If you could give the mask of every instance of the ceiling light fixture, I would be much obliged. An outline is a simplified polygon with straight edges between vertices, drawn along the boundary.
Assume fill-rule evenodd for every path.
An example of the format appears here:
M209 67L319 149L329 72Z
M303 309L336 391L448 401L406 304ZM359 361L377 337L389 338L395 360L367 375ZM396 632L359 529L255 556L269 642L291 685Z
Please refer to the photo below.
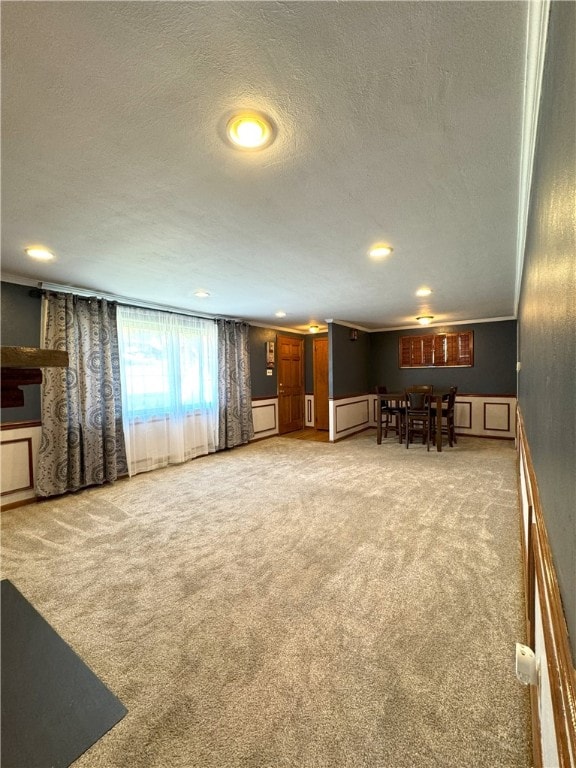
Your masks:
M384 244L380 243L372 247L369 252L369 256L374 259L379 259L384 258L392 253L393 249L391 246Z
M418 289L416 292L416 296L421 297L429 296L432 292L431 289L423 287L423 288Z
M210 293L204 290L198 290L194 292L194 296L201 298L205 298L210 296Z
M435 318L432 316L420 316L415 319L422 325L429 325L432 321Z
M275 314L276 317L281 318L286 317L286 315L287 313L283 311L277 311Z
M25 253L30 257L42 261L48 261L54 259L54 254L43 247L37 246L25 248Z
M272 123L269 118L261 114L251 112L249 113L239 113L233 116L228 122L226 128L226 134L230 142L237 148L249 150L257 150L262 149L270 144L274 138L274 133Z
M319 326L317 325L310 325L309 328L309 332L313 334L318 333L319 329Z

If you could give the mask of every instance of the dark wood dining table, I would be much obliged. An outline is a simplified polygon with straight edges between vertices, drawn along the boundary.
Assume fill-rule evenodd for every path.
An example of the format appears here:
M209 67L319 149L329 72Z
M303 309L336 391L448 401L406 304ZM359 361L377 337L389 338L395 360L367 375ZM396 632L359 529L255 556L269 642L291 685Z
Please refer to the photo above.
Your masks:
M435 405L436 415L436 447L438 452L442 452L442 404L443 398L450 393L448 388L443 389L439 388L433 391L430 395L433 408ZM398 407L404 408L405 404L405 392L399 393L386 393L377 395L377 412L379 416L377 420L377 444L381 444L382 440L382 430L381 407L382 401L392 402Z

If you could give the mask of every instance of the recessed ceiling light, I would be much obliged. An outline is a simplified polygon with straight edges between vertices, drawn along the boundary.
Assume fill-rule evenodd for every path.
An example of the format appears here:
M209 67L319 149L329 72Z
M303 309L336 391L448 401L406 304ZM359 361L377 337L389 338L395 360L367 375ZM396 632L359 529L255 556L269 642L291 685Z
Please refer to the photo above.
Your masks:
M423 288L418 289L416 292L416 296L423 297L428 296L432 293L431 289L423 287Z
M393 249L391 246L385 244L379 243L372 247L369 252L369 256L374 259L379 259L384 258L392 253Z
M54 254L46 249L38 246L26 248L25 253L32 258L43 261L48 261L54 259Z
M309 328L309 332L313 334L316 333L318 333L319 329L319 326L317 325L310 325Z
M422 325L429 325L435 317L431 316L421 316L416 318L417 321Z
M283 311L277 311L275 314L276 317L280 318L285 317L287 313Z
M204 290L198 290L194 292L194 296L201 298L205 298L210 296L210 293Z
M261 114L251 112L249 113L240 113L233 116L228 122L226 128L226 134L230 142L237 148L251 150L256 150L264 148L271 143L274 137L274 133L272 123L269 118Z

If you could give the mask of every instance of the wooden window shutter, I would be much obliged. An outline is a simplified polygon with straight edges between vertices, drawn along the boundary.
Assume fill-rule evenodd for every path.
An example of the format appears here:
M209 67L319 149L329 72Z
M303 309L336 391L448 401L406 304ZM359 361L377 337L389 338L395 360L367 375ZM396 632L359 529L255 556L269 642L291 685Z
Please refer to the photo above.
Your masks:
M411 367L411 337L405 336L400 338L400 352L399 356L400 360L400 368L404 368Z
M399 340L399 364L400 368L423 367L472 367L474 363L473 348L473 330L459 333L443 333L412 336L402 336Z

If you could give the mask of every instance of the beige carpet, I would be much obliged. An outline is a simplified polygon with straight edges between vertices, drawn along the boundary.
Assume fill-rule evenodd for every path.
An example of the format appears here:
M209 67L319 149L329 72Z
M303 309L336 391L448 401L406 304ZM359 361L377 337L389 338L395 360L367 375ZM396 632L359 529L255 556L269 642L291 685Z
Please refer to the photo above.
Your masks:
M80 768L161 767L172 768L528 768L530 761L527 692L514 678L514 643L524 641L515 452L510 442L465 438L440 454L415 444L408 450L391 439L378 446L372 430L336 444L275 438L61 499L3 513L3 572L129 708L127 717L74 764Z

